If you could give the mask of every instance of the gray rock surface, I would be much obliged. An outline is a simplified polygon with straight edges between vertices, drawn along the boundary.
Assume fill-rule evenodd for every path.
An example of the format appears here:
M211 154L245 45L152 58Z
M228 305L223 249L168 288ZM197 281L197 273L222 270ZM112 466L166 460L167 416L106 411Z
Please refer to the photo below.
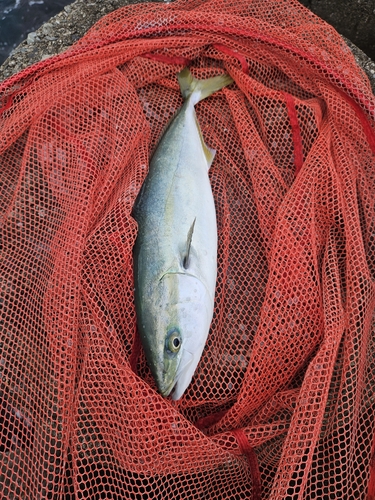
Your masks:
M155 0L77 0L69 5L34 32L28 34L26 40L18 46L0 68L0 81L5 79L34 63L60 53L64 51L85 34L100 18L118 8L134 3L140 3L146 1L157 1Z
M375 62L371 59L361 50L353 43L351 41L344 37L345 40L352 52L355 58L357 63L365 72L369 78L373 93L375 94Z
M85 34L89 28L103 16L112 11L125 5L147 1L159 1L157 0L76 0L75 2L65 7L64 10L51 19L36 31L28 34L26 40L18 46L0 68L0 81L5 79L32 64L64 51ZM346 40L358 63L368 75L374 92L375 92L375 63L351 42ZM301 0L306 5L312 8L321 3L332 4L340 2L342 0L325 0L320 2L316 0ZM375 0L357 0L364 4L375 3Z
M338 32L349 39L368 55L373 60L375 60L375 0L298 0L304 5L320 17L330 24L335 27Z

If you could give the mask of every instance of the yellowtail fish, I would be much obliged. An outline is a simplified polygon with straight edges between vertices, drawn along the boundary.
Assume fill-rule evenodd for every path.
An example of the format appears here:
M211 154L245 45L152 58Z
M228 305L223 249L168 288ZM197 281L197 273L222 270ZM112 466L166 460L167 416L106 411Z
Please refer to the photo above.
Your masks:
M186 67L178 76L181 91L185 101L163 135L151 159L149 171L134 205L133 215L138 224L138 234L134 249L135 300L138 328L148 363L160 392L164 396L171 395L174 400L180 399L190 383L204 349L213 315L217 265L217 231L215 207L208 172L216 152L207 147L204 141L194 108L195 104L233 82L227 74L197 81Z

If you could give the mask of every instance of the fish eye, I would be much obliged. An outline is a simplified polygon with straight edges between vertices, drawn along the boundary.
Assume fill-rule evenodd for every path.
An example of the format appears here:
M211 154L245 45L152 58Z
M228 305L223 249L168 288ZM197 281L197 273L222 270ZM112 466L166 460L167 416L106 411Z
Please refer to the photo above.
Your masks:
M182 342L180 333L177 328L172 328L174 329L169 330L167 334L166 341L166 349L171 353L177 353L180 349Z

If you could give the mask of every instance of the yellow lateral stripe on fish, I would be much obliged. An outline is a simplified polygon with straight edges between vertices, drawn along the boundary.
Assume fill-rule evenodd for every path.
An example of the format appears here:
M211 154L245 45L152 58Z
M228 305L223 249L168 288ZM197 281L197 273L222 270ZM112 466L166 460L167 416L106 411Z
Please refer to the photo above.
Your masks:
M197 81L186 67L178 76L181 92L185 101L163 135L150 162L149 171L134 205L133 215L138 224L138 234L134 249L135 300L138 328L148 363L160 392L164 396L171 395L176 400L181 397L190 383L205 345L213 315L215 289L217 270L217 231L215 207L208 175L208 171L216 153L205 144L195 113L194 104L233 82L227 74Z

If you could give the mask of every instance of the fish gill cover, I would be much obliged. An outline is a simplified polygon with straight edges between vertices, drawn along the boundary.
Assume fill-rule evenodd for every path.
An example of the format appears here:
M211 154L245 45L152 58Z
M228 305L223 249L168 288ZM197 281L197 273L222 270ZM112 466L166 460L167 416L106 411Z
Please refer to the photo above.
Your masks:
M337 32L294 0L178 1L174 3L129 5L106 16L66 53L36 64L1 84L0 117L0 294L0 490L3 498L38 499L241 499L375 498L373 459L375 368L374 360L375 182L374 98L368 82ZM189 388L178 402L162 397L157 391L137 334L134 300L133 249L138 227L130 214L158 140L182 102L176 76L186 65L199 80L227 72L236 83L195 106L205 143L217 153L209 174L216 207L218 231L218 268L214 314L205 349Z

